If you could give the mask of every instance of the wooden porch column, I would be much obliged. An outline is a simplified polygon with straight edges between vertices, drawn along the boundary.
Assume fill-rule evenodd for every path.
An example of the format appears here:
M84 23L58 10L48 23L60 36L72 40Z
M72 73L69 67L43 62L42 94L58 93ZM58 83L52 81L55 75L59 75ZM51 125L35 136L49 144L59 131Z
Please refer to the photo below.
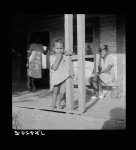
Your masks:
M77 45L78 49L78 98L79 106L79 110L81 113L85 111L85 14L77 14L77 41L78 47Z
M71 14L65 14L65 50L72 53L73 51L73 15ZM74 89L73 80L74 79L70 78L66 81L66 107L68 111L72 111L74 108ZM67 56L68 68L69 69L72 74L73 72L73 68L72 63L70 57L71 56Z
M94 73L96 77L96 73L98 69L97 70L98 65L97 58L99 53L100 43L100 18L98 17L99 18L94 18L93 31L93 44L94 58Z

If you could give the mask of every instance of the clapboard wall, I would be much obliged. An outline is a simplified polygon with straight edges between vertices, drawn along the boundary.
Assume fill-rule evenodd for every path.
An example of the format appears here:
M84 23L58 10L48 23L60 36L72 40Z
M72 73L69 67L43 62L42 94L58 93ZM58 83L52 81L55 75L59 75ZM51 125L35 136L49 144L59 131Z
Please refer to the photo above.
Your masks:
M117 49L116 42L116 16L114 15L103 15L101 16L100 17L100 46L102 47L104 45L108 45L109 47L110 53L116 53Z
M41 14L43 15L28 15L24 16L24 14L22 17L19 15L14 16L12 25L14 29L18 30L22 30L30 32L33 31L44 31L46 30L50 32L50 45L51 47L54 40L54 39L61 38L63 41L64 39L64 14L57 14L47 15ZM115 64L117 61L116 53L124 53L124 48L121 47L125 47L125 41L122 41L122 40L125 35L123 30L122 29L122 24L121 26L119 22L117 27L117 15L115 14L85 14L85 16L88 21L87 20L86 25L88 28L89 31L89 26L92 27L92 22L89 23L89 19L91 22L92 18L99 17L100 19L100 46L106 45L106 43L109 47L110 54L116 55L115 56ZM122 46L121 44L118 44L122 42ZM93 36L91 35L90 35L91 37ZM117 63L120 64L120 63L121 62ZM75 14L74 17L76 16Z
M115 80L117 80L117 40L116 25L116 15L113 15L107 14L105 15L100 15L100 46L102 49L104 45L108 45L109 49L110 56L111 54L114 60L115 77ZM97 57L97 61L98 63L99 56L98 54Z
M14 15L12 19L12 23L13 29L20 30L29 31L27 32L36 31L44 31L46 30L50 32L50 41L51 45L53 41L55 38L62 38L64 41L64 14L41 14L30 15L26 14L28 15ZM92 27L92 21L91 23L92 18L99 17L100 19L100 45L107 44L108 44L110 48L110 52L114 53L117 51L116 40L116 15L112 14L113 15L107 14L85 14L86 20L86 28L88 32ZM74 21L73 19L74 25L74 30L72 31L76 31L76 15L74 15ZM87 37L91 39L92 35L88 34L88 35L86 34ZM90 23L89 21L90 19Z
M101 48L102 46L107 44L109 47L110 53L111 53L115 54L117 51L117 47L116 40L117 42L116 35L116 15L93 15L95 16L91 15L86 15L87 17L85 18L91 17L89 18L97 17L99 16L100 18L100 44ZM56 19L57 22L53 22L53 19L50 25L50 29L49 27L50 33L50 43L51 43L55 40L53 39L62 38L60 39L64 40L64 17L59 18L61 19L58 18L58 20ZM89 22L87 22L86 27L90 26L90 27L91 29L91 25L89 25ZM90 36L92 36L91 34Z

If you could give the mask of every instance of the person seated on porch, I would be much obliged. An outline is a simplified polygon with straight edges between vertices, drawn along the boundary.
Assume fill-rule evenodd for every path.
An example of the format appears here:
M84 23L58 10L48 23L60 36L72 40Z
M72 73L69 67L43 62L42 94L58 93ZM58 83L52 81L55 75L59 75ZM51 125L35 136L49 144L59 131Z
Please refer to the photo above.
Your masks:
M93 74L91 78L89 79L89 83L93 85L94 90L94 94L96 95L92 96L92 99L96 99L98 96L100 99L103 98L105 96L106 90L105 92L102 88L102 84L103 86L104 84L108 86L109 85L115 80L115 79L114 62L112 57L113 56L109 55L109 50L107 45L104 45L104 48L100 49L100 56L98 62L98 72L96 72L96 76Z

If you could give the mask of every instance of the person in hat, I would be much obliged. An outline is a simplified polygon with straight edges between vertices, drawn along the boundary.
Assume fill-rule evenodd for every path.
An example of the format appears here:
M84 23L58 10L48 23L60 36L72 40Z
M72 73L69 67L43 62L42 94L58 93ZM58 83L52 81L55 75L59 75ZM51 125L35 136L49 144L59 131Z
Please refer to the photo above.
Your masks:
M111 55L109 55L109 52L108 45L104 45L104 48L100 48L100 56L98 64L98 70L95 77L94 76L93 74L93 78L90 79L90 83L91 81L95 90L95 94L92 98L94 99L98 97L101 98L103 98L105 94L105 91L103 91L102 86L103 84L104 86L104 84L108 86L110 84L115 80L115 76L114 63L113 59Z

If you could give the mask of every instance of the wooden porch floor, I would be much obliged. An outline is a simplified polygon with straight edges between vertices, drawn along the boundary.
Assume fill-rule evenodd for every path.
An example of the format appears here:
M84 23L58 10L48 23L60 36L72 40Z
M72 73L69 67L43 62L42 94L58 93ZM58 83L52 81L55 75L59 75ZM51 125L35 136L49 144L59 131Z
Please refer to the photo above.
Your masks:
M91 93L90 91L86 91L86 112L82 113L84 114L78 115L72 114L70 118L72 119L72 117L76 117L77 123L81 119L90 124L87 120L93 120L91 124L93 124L93 127L90 126L90 129L94 129L101 128L105 121L111 120L116 121L124 121L126 120L125 116L126 106L126 101L125 97L121 97L120 99L111 99L110 97L106 97L102 99L98 100L92 100L91 97ZM36 92L30 92L27 90L19 88L21 89L16 92L13 92L12 95L12 107L13 113L22 111L24 115L27 112L32 114L37 111L37 115L44 114L53 114L58 117L63 116L62 118L64 119L68 114L64 113L58 113L57 111L53 113L51 110L50 112L52 100L52 93L48 90L43 89L35 91ZM89 129L89 126L86 126L83 122L84 125L81 127L76 126L76 127L72 126L68 127L65 126L65 128L71 128L73 129L77 127L77 128L84 129ZM77 89L75 89L74 93L75 107L77 108L78 103L77 98ZM64 128L64 126L64 124L62 127L58 126L55 126L62 129ZM95 124L94 126L94 122L98 122ZM55 127L52 126L52 128L56 128ZM63 119L62 123L64 121Z

